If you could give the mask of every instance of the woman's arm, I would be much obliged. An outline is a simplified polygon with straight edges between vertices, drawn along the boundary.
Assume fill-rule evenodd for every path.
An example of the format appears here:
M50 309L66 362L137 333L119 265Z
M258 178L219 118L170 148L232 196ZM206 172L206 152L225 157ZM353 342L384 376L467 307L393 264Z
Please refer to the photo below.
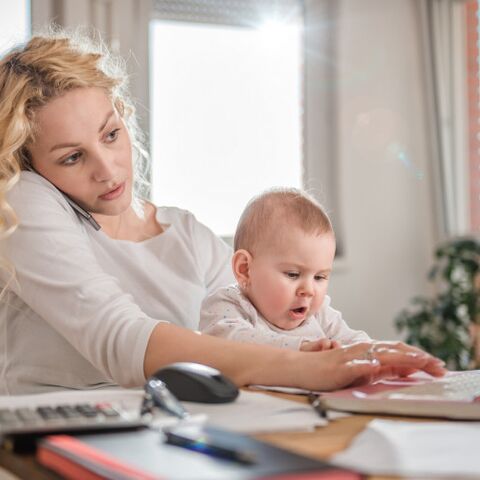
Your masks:
M200 334L169 324L159 324L154 328L147 346L144 364L144 374L148 377L167 364L179 361L189 361L201 363L216 368L229 377L239 386L254 384L289 386L315 390L332 390L354 384L366 383L381 378L395 376L407 370L422 370L436 376L442 376L445 371L440 361L427 354L400 342L366 342L323 352L300 352L263 345L247 344ZM370 359L368 351L375 346L375 360Z

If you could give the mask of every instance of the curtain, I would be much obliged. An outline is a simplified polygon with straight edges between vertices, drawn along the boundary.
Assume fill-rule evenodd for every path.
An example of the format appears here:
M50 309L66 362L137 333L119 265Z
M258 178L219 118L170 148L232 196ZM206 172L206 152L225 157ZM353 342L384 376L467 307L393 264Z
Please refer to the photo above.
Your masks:
M432 126L432 166L434 182L434 200L439 240L444 240L467 232L469 228L468 219L468 180L467 171L468 149L466 89L465 6L463 2L458 0L426 0L419 5L424 41L427 85L425 90L430 108L430 122Z

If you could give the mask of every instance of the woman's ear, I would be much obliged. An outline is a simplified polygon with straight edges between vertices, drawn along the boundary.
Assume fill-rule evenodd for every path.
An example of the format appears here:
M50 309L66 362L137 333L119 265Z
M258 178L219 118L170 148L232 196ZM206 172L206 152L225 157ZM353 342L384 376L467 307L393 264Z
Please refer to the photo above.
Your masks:
M242 289L246 289L249 285L250 281L250 268L252 257L250 253L247 250L241 249L235 252L232 258L232 266L233 272L238 283Z

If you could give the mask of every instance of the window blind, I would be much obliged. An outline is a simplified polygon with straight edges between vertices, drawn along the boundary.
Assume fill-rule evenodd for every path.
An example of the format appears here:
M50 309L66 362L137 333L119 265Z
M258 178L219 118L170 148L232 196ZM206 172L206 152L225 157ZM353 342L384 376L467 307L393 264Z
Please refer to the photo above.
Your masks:
M153 15L155 19L188 22L216 24L249 27L255 28L267 22L276 22L287 23L299 21L303 15L303 0L153 0Z

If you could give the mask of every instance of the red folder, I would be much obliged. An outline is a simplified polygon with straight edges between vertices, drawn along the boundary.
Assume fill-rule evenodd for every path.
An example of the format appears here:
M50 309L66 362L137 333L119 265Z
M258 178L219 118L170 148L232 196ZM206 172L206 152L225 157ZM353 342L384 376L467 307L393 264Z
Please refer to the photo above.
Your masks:
M123 462L88 445L76 438L66 435L50 436L40 443L37 453L37 460L43 465L55 471L64 477L69 480L102 480L106 478L110 478L120 475L126 479L130 478L138 480L158 480L159 478L150 475L131 467Z

